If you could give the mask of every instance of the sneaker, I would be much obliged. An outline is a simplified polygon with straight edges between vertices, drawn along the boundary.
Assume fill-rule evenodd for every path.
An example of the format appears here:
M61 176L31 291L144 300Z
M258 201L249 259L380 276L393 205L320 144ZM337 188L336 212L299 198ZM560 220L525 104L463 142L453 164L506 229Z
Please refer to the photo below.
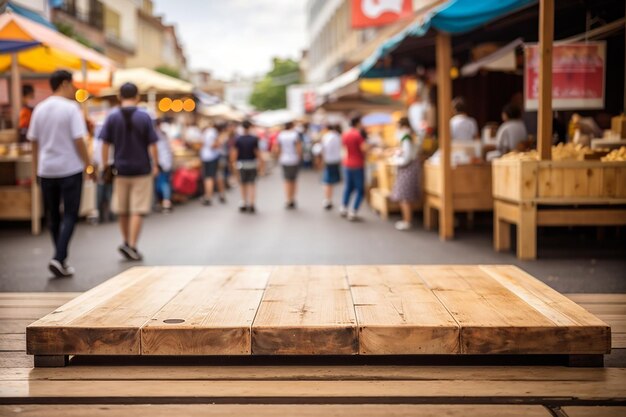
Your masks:
M354 222L359 221L361 220L357 213L353 211L350 211L347 215L348 222L349 221Z
M225 204L227 202L225 197L223 196L219 196L218 198L220 203L223 204Z
M203 198L202 203L203 206L210 206L212 205L212 201L209 199L207 199Z
M249 206L248 205L247 211L252 214L254 214L256 211L255 206L253 205Z
M172 212L172 208L170 207L162 207L161 209L161 213L166 214L170 214Z
M58 278L63 277L69 277L73 276L75 272L74 268L71 267L55 259L51 259L48 265L48 269Z
M119 252L128 260L131 261L141 261L144 257L139 253L137 249L132 247L127 244L123 244L118 247Z
M403 221L399 221L395 223L395 226L396 230L402 231L406 231L411 229L412 226L411 223L410 223Z
M288 202L287 204L286 202L285 208L289 210L292 210L296 208L296 203L294 202Z
M331 210L333 207L333 205L331 201L327 200L325 200L323 204L323 208L326 210Z
M346 207L344 206L342 206L339 211L339 213L341 217L347 217L348 213L348 211Z
M246 204L242 202L243 203L240 203L239 207L239 211L243 213L247 211L247 207L248 208Z

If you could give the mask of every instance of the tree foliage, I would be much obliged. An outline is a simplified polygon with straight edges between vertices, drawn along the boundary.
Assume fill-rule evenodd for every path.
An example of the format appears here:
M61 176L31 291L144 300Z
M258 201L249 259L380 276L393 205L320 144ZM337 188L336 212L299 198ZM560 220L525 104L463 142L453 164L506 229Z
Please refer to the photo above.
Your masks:
M274 58L272 69L266 74L262 80L256 83L252 94L250 98L250 104L259 110L269 110L282 109L286 107L286 90L289 85L298 83L300 82L299 63L291 59L286 59Z
M177 69L167 66L162 65L164 66L159 66L153 69L155 70L155 71L174 78L182 79L180 73Z

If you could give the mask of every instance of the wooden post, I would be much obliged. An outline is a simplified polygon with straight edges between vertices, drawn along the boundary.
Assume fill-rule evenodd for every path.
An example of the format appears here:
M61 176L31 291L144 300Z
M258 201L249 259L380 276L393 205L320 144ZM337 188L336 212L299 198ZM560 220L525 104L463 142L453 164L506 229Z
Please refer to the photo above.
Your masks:
M12 125L14 129L18 129L19 119L19 115L22 103L21 88L21 79L19 70L18 55L17 53L11 53L11 97L12 119Z
M454 223L452 201L451 145L450 124L451 115L452 85L450 73L452 56L451 55L451 39L449 34L438 32L436 36L436 55L438 98L438 120L439 146L441 154L440 163L442 176L441 181L442 186L441 205L439 212L439 235L441 240L448 240L454 238Z
M538 119L538 143L537 141L538 152L541 160L551 160L552 136L553 136L552 125L552 55L554 31L554 0L540 0L539 44L539 49L540 53L539 82Z

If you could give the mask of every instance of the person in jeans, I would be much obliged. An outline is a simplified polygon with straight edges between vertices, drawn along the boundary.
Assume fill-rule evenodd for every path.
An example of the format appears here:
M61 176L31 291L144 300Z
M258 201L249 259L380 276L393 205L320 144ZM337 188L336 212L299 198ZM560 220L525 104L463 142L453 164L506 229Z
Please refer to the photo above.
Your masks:
M137 247L137 243L141 229L144 216L150 212L152 202L153 180L158 174L158 163L159 159L157 148L158 137L149 114L137 108L139 97L137 86L131 83L126 83L120 87L121 106L113 111L107 118L99 137L103 140L102 155L103 162L108 159L110 145L114 144L114 166L116 173L113 185L113 210L118 216L124 243L117 248L127 260L138 261L143 258ZM150 153L154 162L150 162Z
M297 189L296 184L299 167L301 162L303 149L301 136L299 132L295 130L292 121L285 124L284 130L278 133L275 151L279 156L279 162L282 166L285 185L286 202L285 207L288 209L296 209L296 204L295 197Z
M75 272L73 268L67 264L68 248L78 217L81 198L84 171L91 176L94 169L90 163L84 139L87 134L87 127L79 105L74 100L75 90L72 84L72 74L66 71L55 71L49 79L53 94L34 109L26 138L32 142L33 173L37 176L41 185L42 196L55 251L53 259L49 261L48 268L57 277L71 277ZM60 208L63 204L63 216Z
M331 125L321 139L322 155L324 166L322 182L324 183L324 195L325 197L323 205L324 209L329 210L333 208L332 198L333 194L333 187L341 181L341 175L340 171L342 146L341 129L339 125Z
M242 123L243 133L237 137L231 150L231 161L238 174L242 199L239 208L241 212L255 213L255 196L256 198L255 182L257 177L258 171L263 172L263 160L260 153L259 146L259 138L250 132L251 127L251 123L247 120Z
M358 221L358 211L364 196L365 178L365 174L364 170L365 164L365 156L368 146L363 136L360 131L361 127L361 120L358 116L351 119L351 128L344 133L342 137L342 143L345 150L345 156L343 162L345 173L345 185L342 206L340 210L340 216L347 217L351 221ZM351 198L353 193L355 196L353 206L349 208Z
M163 119L157 119L156 124L156 130L158 139L157 146L159 160L158 163L159 172L155 181L155 192L157 197L160 201L161 212L165 214L171 213L172 209L172 200L171 173L173 166L173 152L171 146L169 137L162 127L164 122Z

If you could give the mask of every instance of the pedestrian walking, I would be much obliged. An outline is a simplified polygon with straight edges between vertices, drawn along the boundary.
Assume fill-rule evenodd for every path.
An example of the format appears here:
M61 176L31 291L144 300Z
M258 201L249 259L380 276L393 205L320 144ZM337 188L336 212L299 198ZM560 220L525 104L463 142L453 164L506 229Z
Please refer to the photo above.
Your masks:
M156 196L160 201L161 212L168 215L172 210L172 195L171 176L173 165L173 153L169 137L162 127L163 125L163 119L156 120L156 131L158 138L157 146L158 154L158 174L155 180L155 192Z
M233 167L233 171L237 171L242 199L239 208L240 212L255 213L256 188L255 184L258 173L263 173L263 162L259 147L259 138L251 133L251 123L247 120L242 123L242 135L237 137L231 150L231 160Z
M113 210L118 216L123 242L118 248L119 252L128 260L137 261L142 260L142 255L136 247L141 230L144 216L150 212L152 202L153 178L157 176L159 159L157 147L158 137L150 117L147 112L138 109L139 96L137 86L131 83L124 83L120 89L120 96L121 104L120 108L115 110L107 117L100 135L103 141L102 154L102 161L108 160L110 144L114 145L114 166L116 171L113 186ZM153 163L151 164L150 156L151 154Z
M202 143L202 147L200 153L203 169L203 173L204 195L202 201L203 205L208 206L212 205L212 197L217 183L218 187L219 197L220 202L225 203L224 188L224 182L217 180L218 176L219 164L222 153L221 149L223 145L221 141L224 137L222 134L224 130L222 126L210 126L203 132Z
M66 71L55 71L50 78L50 84L53 94L34 108L26 138L32 142L33 172L40 182L44 207L54 246L54 255L47 267L57 277L70 277L76 272L67 262L69 244L78 218L83 182L83 173L93 175L94 168L90 163L85 142L87 131L86 123L79 106L74 100L75 90L72 83L72 74ZM63 214L61 214L61 205L63 205Z
M345 185L343 197L343 203L339 214L351 221L359 221L358 212L364 196L365 190L365 156L368 149L368 146L361 132L362 125L360 115L351 119L350 129L345 132L342 137L342 143L345 150L345 156L343 162L345 173ZM352 207L350 207L350 203L353 193L355 197Z
M295 129L292 121L285 124L284 130L279 133L277 137L276 148L275 152L279 155L279 162L282 166L285 188L286 202L285 207L288 209L296 209L297 179L299 168L302 158L303 147L300 133Z
M408 118L404 117L399 120L400 150L391 160L392 164L397 166L397 177L390 198L399 203L402 215L402 220L395 223L395 229L402 231L409 230L412 226L412 205L419 200L421 195L421 162L418 157L419 153L419 147L414 137L414 133L411 129L411 125Z
M324 209L329 210L333 208L333 187L341 181L341 176L340 172L342 145L341 129L339 125L330 125L326 133L322 136L321 143L321 148L322 160L324 165L322 181L324 185L324 200L323 205Z

